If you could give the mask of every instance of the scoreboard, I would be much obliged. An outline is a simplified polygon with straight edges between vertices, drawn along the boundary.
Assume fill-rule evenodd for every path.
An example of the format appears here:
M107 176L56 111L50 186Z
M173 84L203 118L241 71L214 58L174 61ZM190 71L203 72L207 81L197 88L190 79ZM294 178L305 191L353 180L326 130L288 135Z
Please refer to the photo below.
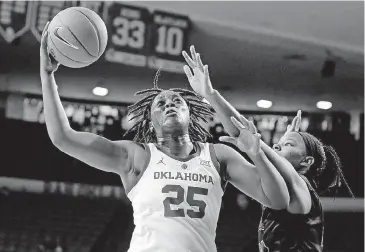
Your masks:
M149 58L149 67L157 69L162 68L165 70L169 70L174 72L179 71L183 72L183 64L179 62L182 50L187 50L188 45L187 40L187 36L191 26L188 18L181 15L175 15L170 13L159 11L155 11L152 16L152 33L151 31L152 39L152 51L154 56Z
M150 17L148 9L130 6L118 3L114 3L109 9L107 19L107 24L110 28L109 37L109 47L106 52L105 57L108 61L137 66L146 66L148 50L148 25Z
M47 22L52 20L55 15L65 9L74 6L79 6L88 8L93 10L100 15L106 24L108 32L108 45L104 55L105 60L113 63L120 64L157 69L161 68L165 71L183 73L184 58L181 55L182 50L187 50L189 34L191 27L191 23L189 17L173 13L156 10L152 12L146 8L122 2L86 1L0 1L0 40L2 36L6 42L10 43L27 32L31 32L38 41L40 41L42 32Z
M133 6L120 3L112 3L108 10L106 21L108 27L110 27L109 42L109 46L105 55L106 60L113 62L142 67L146 66L153 69L157 69L162 68L166 71L183 73L183 60L181 56L182 50L186 50L188 46L187 41L191 25L188 17L166 12L156 11L151 14L148 9L141 7Z

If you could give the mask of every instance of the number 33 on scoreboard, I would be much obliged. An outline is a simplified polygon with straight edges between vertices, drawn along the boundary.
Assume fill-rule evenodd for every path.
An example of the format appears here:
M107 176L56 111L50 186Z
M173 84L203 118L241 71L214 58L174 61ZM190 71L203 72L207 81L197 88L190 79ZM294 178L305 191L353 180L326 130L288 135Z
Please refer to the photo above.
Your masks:
M123 17L116 17L113 21L113 25L116 29L116 33L112 35L112 41L115 45L120 46L127 46L134 49L140 49L144 47L145 41L145 23L140 20L129 20Z

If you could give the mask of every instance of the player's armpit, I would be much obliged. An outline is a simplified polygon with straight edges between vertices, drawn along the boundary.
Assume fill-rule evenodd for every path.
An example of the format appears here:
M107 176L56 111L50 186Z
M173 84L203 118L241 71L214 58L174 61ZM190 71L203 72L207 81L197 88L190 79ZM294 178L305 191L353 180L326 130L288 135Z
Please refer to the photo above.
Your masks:
M133 162L133 154L134 150L137 145L133 142L129 141L120 141L114 142L92 133L84 132L77 132L72 129L68 129L63 135L63 137L54 142L55 146L62 151L71 156L95 168L108 172L112 172L120 175L123 173L128 172L131 167L131 163Z

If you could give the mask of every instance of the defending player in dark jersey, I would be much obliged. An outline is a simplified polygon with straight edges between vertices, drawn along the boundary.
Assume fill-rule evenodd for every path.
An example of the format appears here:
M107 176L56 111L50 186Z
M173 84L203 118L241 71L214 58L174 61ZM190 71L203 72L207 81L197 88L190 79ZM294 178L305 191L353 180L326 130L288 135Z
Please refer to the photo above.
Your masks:
M280 141L271 148L262 142L260 147L285 180L290 194L290 201L288 207L283 210L274 210L264 206L259 227L259 242L260 252L319 252L323 250L323 237L324 225L323 212L318 194L328 190L333 187L338 187L343 180L352 195L342 173L340 160L332 146L326 146L310 133L298 133L302 113L299 111L292 124ZM254 125L241 115L213 88L209 78L208 67L203 65L199 56L192 45L191 50L192 59L184 51L183 54L188 64L194 71L194 76L187 65L183 68L194 91L206 98L216 111L227 131L232 137L222 137L221 140L238 145L236 138L244 128L252 131Z

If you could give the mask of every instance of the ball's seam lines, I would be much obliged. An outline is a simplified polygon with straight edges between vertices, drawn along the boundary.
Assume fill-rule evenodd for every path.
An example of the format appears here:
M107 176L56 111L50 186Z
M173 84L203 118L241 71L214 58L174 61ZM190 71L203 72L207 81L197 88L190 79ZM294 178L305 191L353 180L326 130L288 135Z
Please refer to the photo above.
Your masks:
M77 63L88 64L89 62L78 61L71 58L66 55L60 50L58 49L55 43L52 38L52 36L50 36L50 38L52 42L53 46L54 44L53 48L55 49L62 55L68 59Z
M81 42L75 35L69 27L64 24L61 18L61 16L59 19L61 23L62 23L64 27L68 29L73 36L84 49L91 57L96 57L90 53Z
M96 24L93 21L93 20L89 18L86 14L81 11L82 10L77 9L76 11L80 12L83 15L87 18L92 25L95 31L98 38L98 52L96 57L97 57L101 56L99 55L101 50L101 37L99 33L99 29L98 31Z

